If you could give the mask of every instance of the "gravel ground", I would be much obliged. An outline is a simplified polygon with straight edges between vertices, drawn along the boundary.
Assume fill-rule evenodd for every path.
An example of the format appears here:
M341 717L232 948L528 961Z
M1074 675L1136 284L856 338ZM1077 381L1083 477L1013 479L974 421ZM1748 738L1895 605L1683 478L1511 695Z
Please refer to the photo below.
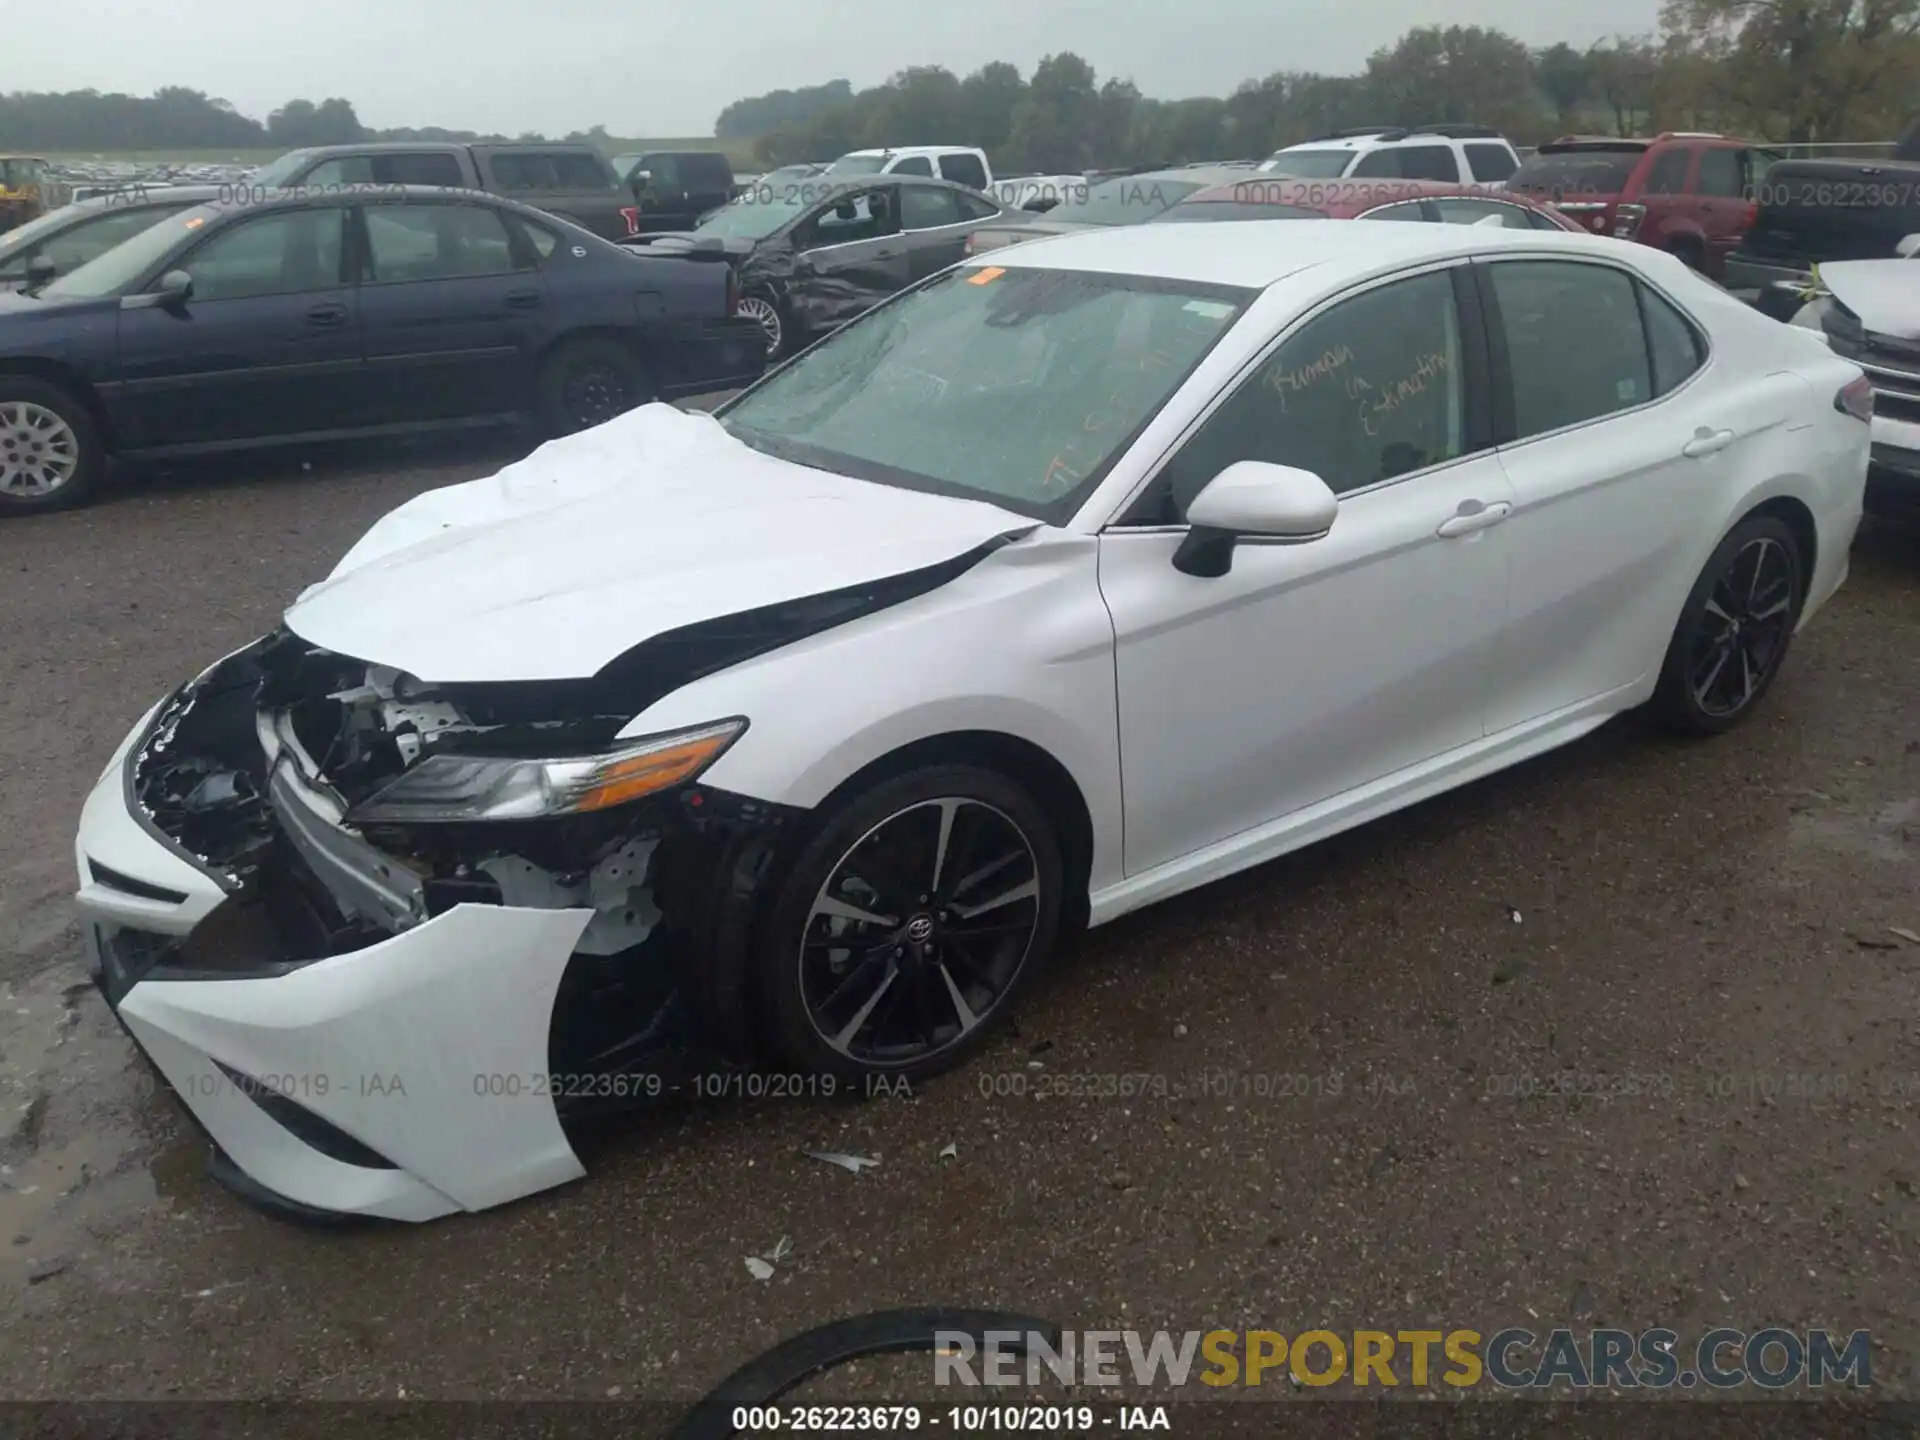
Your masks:
M1078 1327L1477 1328L1529 1325L1872 1329L1875 1378L1894 1395L1920 1391L1920 946L1893 933L1920 929L1920 549L1909 536L1869 530L1843 594L1799 641L1762 716L1720 741L1679 745L1629 717L1544 760L1095 932L1074 947L986 1056L909 1100L710 1102L620 1123L589 1136L587 1180L500 1210L423 1226L308 1232L253 1213L202 1176L200 1148L83 980L71 905L71 838L81 799L117 740L156 694L260 631L378 515L414 493L492 470L503 452L382 449L202 466L128 487L94 510L1 526L0 849L0 1083L0 1394L7 1397L690 1398L779 1337L838 1316L896 1304L1004 1305ZM1085 1095L1114 1074L1165 1077L1166 1096ZM882 1158L858 1176L803 1157L808 1148ZM792 1249L765 1283L742 1265L785 1237ZM1578 1094L1515 1095L1570 1072Z

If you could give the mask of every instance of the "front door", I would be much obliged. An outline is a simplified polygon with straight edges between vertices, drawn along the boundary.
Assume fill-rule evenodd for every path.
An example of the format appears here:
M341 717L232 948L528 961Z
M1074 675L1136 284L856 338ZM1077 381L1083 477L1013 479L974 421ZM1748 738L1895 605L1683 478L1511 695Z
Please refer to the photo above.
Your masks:
M408 201L365 205L362 211L366 244L366 270L358 297L369 379L378 398L380 423L433 423L506 415L524 407L532 388L532 358L546 338L551 321L545 287L523 233L511 228L492 205L457 201Z
M1323 309L1270 354L1170 459L1139 503L1101 538L1100 583L1115 623L1127 873L1134 875L1342 795L1482 738L1485 686L1505 613L1509 487L1494 451L1484 397L1468 379L1478 333L1464 329L1453 267L1372 286ZM1300 545L1240 543L1228 575L1200 579L1173 568L1188 502L1229 463L1251 458L1316 472L1342 497L1329 535Z
M122 308L117 319L122 385L118 410L126 425L129 448L154 449L228 444L349 430L365 423L369 401L360 349L356 292L346 278L346 206L320 205L239 216L215 230L178 263L194 280L190 299L174 307Z
M793 239L797 262L789 308L803 331L815 335L843 325L909 284L910 263L897 212L896 187L890 184L844 194L796 229Z

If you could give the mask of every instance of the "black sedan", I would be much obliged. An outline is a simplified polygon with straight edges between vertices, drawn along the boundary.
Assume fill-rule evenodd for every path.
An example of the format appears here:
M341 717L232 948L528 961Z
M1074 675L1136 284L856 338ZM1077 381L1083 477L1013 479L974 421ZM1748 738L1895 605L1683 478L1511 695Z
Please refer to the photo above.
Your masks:
M641 255L514 202L466 191L396 186L276 195L262 202L198 205L159 222L51 283L0 296L0 516L82 504L98 483L108 456L157 457L337 438L535 421L554 434L590 427L647 400L745 385L765 368L759 326L736 314L737 279L726 264Z
M0 235L0 292L41 284L79 267L155 223L191 207L225 198L233 187L195 186L187 187L129 187L63 206Z
M758 321L765 331L769 359L781 357L849 321L901 289L961 261L973 231L1018 216L984 194L942 179L889 176L858 180L801 177L753 186L690 233L654 237L642 253L726 253L738 271L741 290L740 313Z

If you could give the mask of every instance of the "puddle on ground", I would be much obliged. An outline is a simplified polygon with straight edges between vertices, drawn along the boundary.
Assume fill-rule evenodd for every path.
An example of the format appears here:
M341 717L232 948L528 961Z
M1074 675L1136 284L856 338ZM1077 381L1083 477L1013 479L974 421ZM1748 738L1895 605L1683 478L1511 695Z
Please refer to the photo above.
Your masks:
M81 1263L125 1223L155 1205L169 1186L157 1181L173 1152L196 1147L169 1141L170 1118L163 1113L167 1100L77 963L60 961L0 989L0 1287L31 1283Z
M1788 838L1796 846L1893 863L1920 863L1920 800L1908 799L1879 807L1870 813L1849 812L1841 808L1820 806L1794 814L1789 821Z

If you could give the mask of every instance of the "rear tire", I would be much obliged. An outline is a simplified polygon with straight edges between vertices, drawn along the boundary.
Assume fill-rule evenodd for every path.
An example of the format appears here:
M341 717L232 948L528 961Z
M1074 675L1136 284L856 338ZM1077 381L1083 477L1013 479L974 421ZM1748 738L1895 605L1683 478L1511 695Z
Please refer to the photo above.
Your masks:
M0 375L0 516L24 515L73 508L89 502L98 486L106 463L104 442L85 403L64 387L28 375Z
M1024 787L999 772L969 764L937 763L882 781L829 811L801 848L762 916L751 961L763 1035L776 1055L799 1070L848 1077L924 1078L957 1065L988 1039L1048 957L1058 934L1065 886L1060 846L1046 812Z
M1805 597L1804 560L1792 530L1776 517L1759 514L1738 524L1713 552L1683 607L1666 656L1653 701L1654 711L1669 728L1683 734L1710 735L1728 731L1751 714L1774 682L1789 646Z
M540 419L549 435L566 435L599 425L654 398L653 388L639 359L626 347L610 339L588 337L564 342L547 357L540 370L537 395Z

